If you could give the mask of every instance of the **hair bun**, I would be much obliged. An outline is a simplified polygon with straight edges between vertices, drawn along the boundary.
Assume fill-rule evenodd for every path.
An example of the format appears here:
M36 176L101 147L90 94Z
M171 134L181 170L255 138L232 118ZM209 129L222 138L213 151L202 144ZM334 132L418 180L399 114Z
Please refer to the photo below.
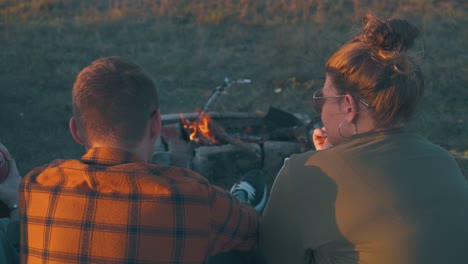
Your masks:
M419 32L417 28L405 20L399 19L391 19L385 22L380 20L371 14L367 14L364 18L364 23L363 27L364 31L361 36L361 40L377 51L380 55L382 51L386 53L402 52L411 48Z

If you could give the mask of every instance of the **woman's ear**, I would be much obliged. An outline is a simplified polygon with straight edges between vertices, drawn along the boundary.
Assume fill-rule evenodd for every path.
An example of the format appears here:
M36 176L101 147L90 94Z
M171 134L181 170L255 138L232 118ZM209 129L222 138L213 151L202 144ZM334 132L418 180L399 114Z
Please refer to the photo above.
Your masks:
M345 119L347 122L352 123L354 122L356 117L359 112L359 108L357 104L357 102L353 96L347 93L343 99L343 103Z
M75 141L79 144L84 146L85 144L86 146L85 138L80 131L76 122L75 118L72 116L70 119L69 124L69 128L72 136Z

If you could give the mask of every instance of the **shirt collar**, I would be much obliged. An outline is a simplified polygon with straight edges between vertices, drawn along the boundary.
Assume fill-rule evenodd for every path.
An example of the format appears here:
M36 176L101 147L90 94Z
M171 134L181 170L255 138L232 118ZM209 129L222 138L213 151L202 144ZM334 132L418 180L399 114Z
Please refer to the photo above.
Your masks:
M396 127L398 128L394 128L380 131L373 131L361 133L356 134L342 140L342 142L354 141L355 140L365 139L379 137L385 137L394 134L399 134L407 131L405 127Z
M99 147L95 147L88 150L86 154L82 156L81 160L85 163L90 164L113 165L122 164L126 163L145 162L139 158L135 155L128 151L122 149L114 148Z

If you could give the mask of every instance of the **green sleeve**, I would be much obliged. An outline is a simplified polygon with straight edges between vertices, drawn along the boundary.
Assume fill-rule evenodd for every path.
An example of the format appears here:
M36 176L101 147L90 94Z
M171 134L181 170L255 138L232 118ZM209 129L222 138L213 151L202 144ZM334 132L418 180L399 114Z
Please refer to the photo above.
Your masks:
M262 216L260 228L260 247L266 259L270 264L281 263L304 263L304 251L298 226L297 213L294 191L292 180L290 173L290 162L287 158L283 167L280 171L273 185L268 202Z

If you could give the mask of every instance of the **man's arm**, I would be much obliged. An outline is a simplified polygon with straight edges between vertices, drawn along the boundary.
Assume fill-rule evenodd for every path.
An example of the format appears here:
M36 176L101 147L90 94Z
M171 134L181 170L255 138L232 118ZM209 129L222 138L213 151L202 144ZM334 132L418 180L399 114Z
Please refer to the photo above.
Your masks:
M248 251L254 248L258 238L259 226L259 216L253 207L240 201L230 193L215 186L209 185L209 192L211 219L211 243L209 251L209 255L214 255L222 252L226 252L234 250L243 251Z

